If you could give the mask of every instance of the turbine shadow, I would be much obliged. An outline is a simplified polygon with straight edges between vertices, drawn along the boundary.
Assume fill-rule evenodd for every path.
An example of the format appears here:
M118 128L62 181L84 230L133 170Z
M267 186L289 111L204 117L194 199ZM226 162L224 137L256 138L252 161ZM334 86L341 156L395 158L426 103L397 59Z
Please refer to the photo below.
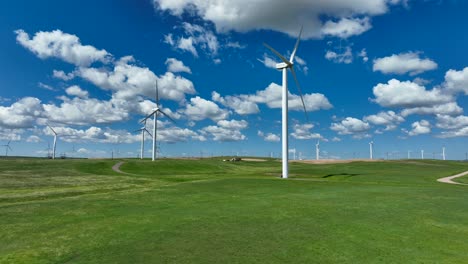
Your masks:
M362 174L358 174L342 173L338 173L334 174L329 174L321 177L323 178L327 178L337 176L343 176L352 177L357 176Z

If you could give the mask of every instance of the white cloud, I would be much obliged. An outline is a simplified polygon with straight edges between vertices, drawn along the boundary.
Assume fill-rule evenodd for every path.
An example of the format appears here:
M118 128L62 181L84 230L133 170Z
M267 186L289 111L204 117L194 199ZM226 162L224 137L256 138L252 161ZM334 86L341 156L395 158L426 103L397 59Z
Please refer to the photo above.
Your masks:
M373 88L373 92L376 98L373 101L384 107L402 107L406 108L425 107L430 107L436 105L447 103L453 100L452 96L443 94L439 89L426 90L424 86L421 86L413 82L409 81L402 82L393 78L386 84L380 83Z
M269 68L276 69L276 65L277 63L274 58L270 56L265 53L263 56L263 59L259 59L257 60L264 64L265 67Z
M363 1L334 0L324 1L304 1L300 0L286 1L234 0L153 0L157 9L170 12L172 15L180 16L185 13L192 15L196 14L205 20L213 22L218 32L226 32L233 30L240 32L244 32L261 29L273 30L286 33L292 36L296 36L298 31L298 25L305 24L304 35L305 38L317 38L322 36L322 25L320 17L324 15L338 20L348 18L351 20L357 20L353 17L371 16L380 15L388 12L390 5L401 4L405 1L391 1L385 0ZM348 27L348 31L357 34L359 30L350 30ZM353 34L346 34L341 31L335 30L344 36Z
M341 38L345 39L355 35L360 35L365 32L372 28L369 17L365 17L363 18L342 18L337 22L331 21L327 21L323 26L321 30L322 34L328 36L332 36Z
M234 130L240 130L244 129L248 127L248 122L244 120L221 120L217 122L217 124L220 128L221 127Z
M447 129L445 130L452 129L457 129L461 128L468 127L468 116L464 116L462 115L454 117L447 115L437 115L436 119L437 119L436 127L437 126L438 128Z
M102 101L92 98L82 98L76 97L72 99L61 97L63 101L59 106L52 104L44 104L43 107L47 116L50 121L57 123L75 125L84 125L108 123L116 122L126 120L129 118L129 113L124 107L120 107L115 103L118 101Z
M247 139L245 135L242 134L241 130L245 129L248 125L246 121L242 120L241 121L233 120L230 121L226 120L221 120L217 122L217 126L209 126L202 129L199 131L204 135L212 137L214 141L241 141Z
M30 136L26 139L26 142L31 143L37 143L42 141L38 136L32 135Z
M426 115L430 115L437 114L454 116L459 115L463 113L463 109L455 102L451 102L447 103L433 106L409 108L402 110L401 115L404 116L408 116L413 114Z
M369 123L363 121L352 117L348 117L338 123L332 123L330 127L330 129L336 132L341 135L354 135L359 136L357 137L363 136L370 130L370 126Z
M197 121L205 119L212 119L213 121L217 121L225 119L229 116L229 112L223 109L219 108L219 106L213 102L203 99L198 96L190 99L190 103L187 104L185 109L181 110L182 113L187 116L188 119Z
M45 84L41 82L39 82L38 85L40 88L51 91L56 91L54 92L58 91L57 89L49 85Z
M102 129L102 128L92 126L85 130L83 129L77 129L68 127L58 126L54 126L54 129L57 133L60 140L67 142L86 142L109 143L115 143L113 144L122 143L131 143L140 142L140 135L133 135L127 131L123 130ZM52 132L46 126L43 130L44 135L53 136Z
M389 111L385 112L381 112L375 115L366 116L363 120L371 123L375 125L386 126L384 130L392 130L396 129L399 124L405 121L405 119L394 112L392 111Z
M7 107L0 106L0 127L13 129L18 128L30 128L36 123L36 119L44 116L44 109L39 99L31 97L25 97L14 103L11 106Z
M344 51L342 53L338 53L330 50L326 51L325 58L336 63L341 63L348 64L352 63L353 59L353 56L351 47L346 47Z
M334 142L340 142L341 140L341 139L337 137L333 137L331 140Z
M280 136L272 133L268 133L266 134L261 131L258 131L257 135L261 137L266 141L271 142L279 142L280 140Z
M460 71L452 70L452 69L446 72L445 78L445 82L443 86L449 91L452 93L463 93L468 96L468 67L465 67L464 69Z
M446 131L441 132L437 137L444 138L462 137L468 137L468 126L456 130Z
M169 72L159 77L146 67L142 67L131 64L134 60L133 57L122 57L115 65L112 71L100 68L80 68L77 72L81 77L89 81L104 90L110 90L114 92L114 97L119 99L132 100L139 95L154 98L156 80L158 81L159 95L161 99L167 99L177 101L185 101L185 94L195 94L194 84L187 79Z
M68 81L74 78L75 76L73 72L69 73L68 74L63 71L59 70L53 70L53 77L59 79L63 80L64 81Z
M32 39L30 37L24 30L20 29L15 31L17 35L17 42L38 56L39 58L44 59L52 57L54 58L58 58L78 66L88 66L94 62L100 61L105 63L109 61L111 55L104 50L99 50L92 46L81 44L79 39L77 36L65 33L60 30L56 30L49 32L40 31L36 33Z
M253 102L248 101L236 96L229 96L223 97L218 93L214 91L212 93L212 100L230 108L236 112L237 114L242 115L255 114L260 112L260 111L257 104Z
M366 49L365 48L361 50L357 56L362 58L363 62L367 62L369 60Z
M411 75L416 75L426 71L437 69L438 65L432 60L427 58L423 59L419 57L420 53L412 52L407 52L409 53L394 54L388 57L380 58L374 60L373 71L379 71L386 74L404 74L408 73Z
M262 103L266 104L269 108L282 108L282 87L276 83L272 83L265 89L257 92L253 95L243 95L239 96L239 97L254 103ZM315 94L304 94L304 102L308 111L315 111L323 109L329 109L333 107L328 100L323 94L313 93ZM303 111L302 102L299 95L288 93L288 104L289 110Z
M414 122L412 125L412 130L407 132L409 136L414 136L423 134L427 134L431 132L431 127L430 123L426 120L422 120L420 121Z
M190 68L185 65L184 64L183 62L178 60L174 58L168 58L165 63L167 65L168 69L169 72L178 73L176 72L181 72L192 73Z
M183 36L174 39L174 35L170 34L165 36L164 42L172 46L173 48L192 53L195 57L199 57L198 50L202 50L207 54L212 57L216 56L220 47L218 39L212 31L203 27L199 25L191 24L187 22L183 22L182 25L183 32Z
M311 124L295 124L293 127L293 131L290 135L296 139L302 140L315 139L322 139L323 137L318 133L313 133L310 131L314 126Z
M79 86L76 85L68 87L65 91L68 96L74 96L82 98L87 98L89 95L88 91L86 91L82 90Z

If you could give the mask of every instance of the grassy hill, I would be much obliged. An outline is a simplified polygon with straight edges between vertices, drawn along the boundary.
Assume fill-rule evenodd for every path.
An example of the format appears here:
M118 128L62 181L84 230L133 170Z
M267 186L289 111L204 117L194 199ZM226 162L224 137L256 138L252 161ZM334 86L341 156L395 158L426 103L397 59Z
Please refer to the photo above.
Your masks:
M27 159L0 160L0 263L303 263L467 263L468 255L468 187L438 183L435 179L468 170L468 164L448 161L421 161L357 162L341 164L310 164L292 163L290 167L291 179L280 179L281 163L272 159L262 162L224 162L219 158L198 160L179 160L167 159L155 161L125 160L120 169L128 174L118 174L110 168L118 161L106 160L55 160Z

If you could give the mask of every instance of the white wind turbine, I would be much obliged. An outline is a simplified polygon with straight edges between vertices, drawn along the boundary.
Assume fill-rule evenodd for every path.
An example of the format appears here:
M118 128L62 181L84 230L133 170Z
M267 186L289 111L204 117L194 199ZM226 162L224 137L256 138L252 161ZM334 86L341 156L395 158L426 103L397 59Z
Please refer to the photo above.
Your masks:
M148 133L152 138L152 134L147 130L146 125L146 120L144 120L144 124L143 127L135 131L136 132L140 132L141 130L141 146L140 159L143 159L144 157L144 149L145 137L145 133Z
M319 139L316 144L316 160L319 160L320 158L320 144Z
M421 159L424 159L424 150L421 150Z
M302 32L302 26L293 51L291 55L289 61L277 51L267 44L263 42L263 45L273 52L277 56L281 59L281 63L276 64L276 68L279 70L282 70L282 178L288 178L288 114L288 93L287 72L288 68L292 74L297 87L299 91L301 100L307 117L307 113L305 105L299 83L297 79L296 74L294 68L294 59L299 45Z
M177 123L168 115L162 111L159 107L159 101L158 84L156 79L155 86L155 93L156 107L152 109L152 110L151 114L147 115L141 122L143 123L144 122L152 116L153 116L154 119L153 132L152 138L153 137L152 157L152 161L155 161L156 157L156 148L157 128L157 118L159 113L163 114L165 116L171 121L175 124Z
M53 132L54 136L53 148L52 159L55 159L56 146L57 140L57 134L55 130L49 125L47 123L47 125L52 132Z
M445 147L443 147L442 150L442 156L443 160L446 160L445 149Z
M374 142L372 140L369 144L370 150L370 158L372 161L373 157L373 146Z
M5 147L5 157L9 156L8 155L8 151L10 150L13 151L11 147L10 146L11 141L12 140L8 141L8 143L4 145L1 145Z

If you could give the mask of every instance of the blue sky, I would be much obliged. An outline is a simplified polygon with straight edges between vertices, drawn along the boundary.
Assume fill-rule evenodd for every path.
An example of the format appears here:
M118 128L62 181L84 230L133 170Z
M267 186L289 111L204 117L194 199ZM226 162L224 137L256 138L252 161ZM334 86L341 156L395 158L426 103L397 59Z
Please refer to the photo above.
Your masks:
M441 158L442 147L446 147L447 159L464 159L468 148L468 117L464 109L468 106L468 36L464 33L468 20L468 3L464 1L433 1L389 0L355 1L299 1L189 0L47 1L47 5L38 1L3 1L0 5L0 88L0 141L2 146L10 140L14 155L45 156L53 138L45 124L51 124L59 133L57 153L85 157L110 157L111 151L120 156L136 157L139 151L140 135L134 131L140 128L138 121L154 107L154 82L158 80L162 108L177 121L175 125L160 117L158 135L163 156L235 155L278 156L281 150L280 137L281 121L280 97L281 73L273 68L277 60L261 43L266 42L285 55L290 55L301 24L305 28L295 64L309 114L309 123L305 118L296 87L290 77L290 149L296 149L296 157L315 158L315 143L321 140L321 156L325 158L368 158L369 141L375 141L375 158L405 158L411 150L411 157L418 158L423 148L426 158Z

